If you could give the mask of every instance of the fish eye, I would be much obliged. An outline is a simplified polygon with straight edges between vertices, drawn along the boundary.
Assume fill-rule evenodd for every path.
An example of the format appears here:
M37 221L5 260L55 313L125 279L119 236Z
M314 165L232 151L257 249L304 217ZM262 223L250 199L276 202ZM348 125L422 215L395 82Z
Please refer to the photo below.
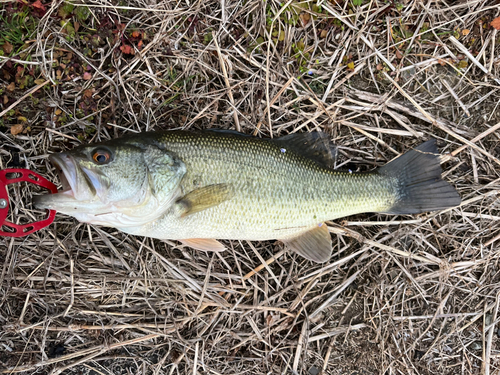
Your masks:
M99 149L95 149L92 153L92 157L93 161L97 164L102 165L106 164L110 162L112 158L111 152L110 151L106 149L98 148Z

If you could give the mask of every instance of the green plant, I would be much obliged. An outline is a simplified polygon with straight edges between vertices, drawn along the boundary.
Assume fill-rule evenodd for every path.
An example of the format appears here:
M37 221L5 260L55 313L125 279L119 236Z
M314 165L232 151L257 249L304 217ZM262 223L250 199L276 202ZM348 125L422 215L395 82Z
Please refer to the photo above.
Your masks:
M8 17L0 16L0 45L4 45L3 52L10 55L18 53L24 45L25 41L34 37L36 30L37 23L34 17L30 15L29 8L15 13ZM10 44L9 48L4 47L8 43Z
M59 9L58 11L58 15L63 19L69 18L71 14L72 14L74 9L74 5L70 3L64 3Z
M87 20L90 15L90 11L88 7L84 6L78 6L75 11L75 15L78 21L82 22L83 21Z

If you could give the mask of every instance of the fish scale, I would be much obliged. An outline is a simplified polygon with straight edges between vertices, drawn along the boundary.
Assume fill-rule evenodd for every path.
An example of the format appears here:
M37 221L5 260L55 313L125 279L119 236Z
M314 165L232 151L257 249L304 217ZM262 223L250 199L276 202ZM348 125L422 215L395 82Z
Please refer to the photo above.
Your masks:
M181 183L183 192L194 190L199 186L226 183L233 187L233 197L217 206L181 219L171 210L149 225L136 228L119 228L129 233L154 237L184 239L193 238L193 233L200 238L263 240L279 238L284 239L306 231L322 222L361 212L388 210L394 201L394 190L391 186L391 179L380 175L367 173L360 174L336 171L322 167L313 161L289 151L283 150L278 145L254 138L215 134L196 136L190 133L167 132L159 141L184 162L188 171Z

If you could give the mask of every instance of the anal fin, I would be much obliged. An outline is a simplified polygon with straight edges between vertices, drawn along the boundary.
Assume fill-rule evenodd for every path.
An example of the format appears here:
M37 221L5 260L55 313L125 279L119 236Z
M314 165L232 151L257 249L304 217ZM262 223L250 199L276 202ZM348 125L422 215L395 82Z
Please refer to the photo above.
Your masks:
M302 256L307 259L318 263L322 263L328 261L332 252L332 241L326 224L322 223L316 227L296 237L288 239L281 239L288 247Z
M194 249L203 251L220 252L225 250L227 248L223 244L218 241L214 239L208 239L202 238L200 239L184 239L180 240L181 243Z

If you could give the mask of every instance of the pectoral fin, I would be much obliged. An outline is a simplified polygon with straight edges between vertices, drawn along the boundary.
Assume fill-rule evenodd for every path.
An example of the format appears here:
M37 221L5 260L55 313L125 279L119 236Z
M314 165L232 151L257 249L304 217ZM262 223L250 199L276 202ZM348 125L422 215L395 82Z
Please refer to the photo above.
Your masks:
M227 200L232 196L229 184L213 184L215 185L210 185L196 189L190 192L176 201L177 208L181 217L187 216L204 210L218 205Z
M323 223L318 226L294 238L281 240L283 242L291 249L307 259L319 263L326 262L330 258L332 251L332 241L326 224Z
M205 251L220 252L225 250L227 248L223 244L218 241L214 239L205 239L186 239L180 240L183 244L197 250Z

